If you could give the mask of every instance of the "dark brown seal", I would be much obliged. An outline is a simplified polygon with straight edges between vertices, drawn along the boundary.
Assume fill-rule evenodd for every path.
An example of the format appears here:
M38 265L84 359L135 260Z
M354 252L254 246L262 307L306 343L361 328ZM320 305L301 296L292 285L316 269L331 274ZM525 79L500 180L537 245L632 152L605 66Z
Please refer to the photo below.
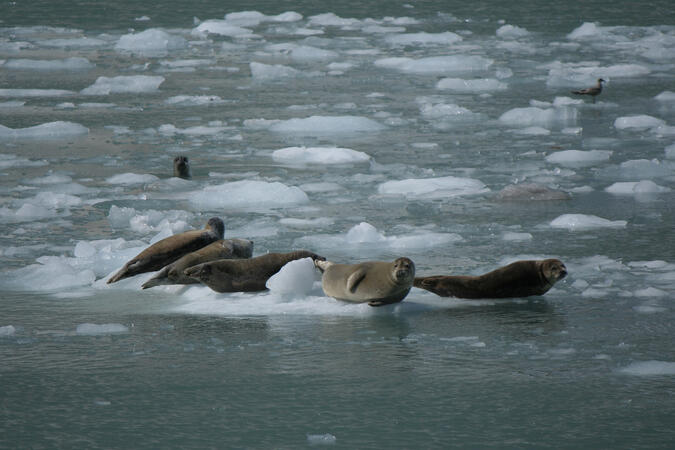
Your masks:
M559 259L546 259L544 260L524 260L515 262L480 276L439 276L419 277L414 279L414 286L427 290L443 297L453 297L469 299L512 298L524 297L544 294L558 281L568 274L565 266Z
M203 247L215 241L223 238L224 232L224 223L219 217L211 217L203 230L193 230L171 236L161 240L151 245L125 264L118 272L109 279L107 283L113 283L122 279L139 274L158 270L187 254Z
M186 179L191 179L191 172L188 157L184 156L176 156L173 161L173 176Z
M595 103L595 97L601 93L603 88L602 83L606 81L600 77L597 81L597 85L593 87L579 90L571 91L571 93L578 95L588 95L592 97L593 103Z
M144 289L160 285L183 284L190 284L199 283L199 281L184 274L184 270L195 265L211 261L222 259L243 259L252 257L253 245L253 241L242 239L223 239L212 243L202 248L183 256L179 259L161 269L158 273L141 286Z
M217 292L255 292L267 290L266 283L269 278L278 272L288 262L309 257L315 260L324 259L313 252L302 250L285 253L270 253L249 259L225 259L198 264L183 271L186 276L194 278Z
M403 257L390 262L372 261L355 264L338 264L327 261L315 261L315 265L323 272L322 279L322 286L326 295L341 300L362 303L367 302L371 306L381 306L402 301L407 295L411 289L415 273L415 265L411 259Z

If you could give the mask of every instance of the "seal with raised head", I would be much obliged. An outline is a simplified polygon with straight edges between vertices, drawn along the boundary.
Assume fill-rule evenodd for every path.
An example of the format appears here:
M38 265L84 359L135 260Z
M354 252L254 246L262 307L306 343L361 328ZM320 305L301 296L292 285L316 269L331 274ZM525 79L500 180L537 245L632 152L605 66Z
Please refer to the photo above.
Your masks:
M547 259L543 260L523 260L515 262L479 276L438 276L416 277L413 286L427 290L443 297L454 297L468 299L482 299L515 298L542 295L548 291L553 285L567 275L567 270L564 264L558 259Z
M602 84L606 81L600 77L597 81L597 85L593 87L588 88L579 90L571 91L571 93L578 95L588 95L592 97L592 102L595 103L595 97L601 93L603 88Z
M173 176L186 179L191 179L191 172L188 157L180 155L182 156L176 156L173 161Z
M204 229L184 232L163 239L151 245L129 261L114 275L107 281L108 285L122 279L144 273L158 270L187 254L192 252L223 238L225 226L221 218L213 217L208 220Z
M179 259L161 269L157 274L142 285L143 289L161 285L182 284L190 284L199 283L199 281L184 274L184 270L195 265L211 261L222 259L243 259L252 257L253 247L253 242L245 239L221 239L193 252L186 254Z
M268 279L281 270L284 265L291 261L306 258L311 258L316 261L325 259L311 251L299 250L287 253L269 253L249 259L223 259L195 265L184 270L185 275L193 278L206 285L216 292L257 292L267 290L266 283Z
M367 303L371 306L381 306L402 301L408 294L412 286L415 273L415 265L409 258L401 257L392 262L372 261L355 264L338 264L328 261L315 261L315 265L323 272L322 279L322 286L326 295L341 300L360 303Z

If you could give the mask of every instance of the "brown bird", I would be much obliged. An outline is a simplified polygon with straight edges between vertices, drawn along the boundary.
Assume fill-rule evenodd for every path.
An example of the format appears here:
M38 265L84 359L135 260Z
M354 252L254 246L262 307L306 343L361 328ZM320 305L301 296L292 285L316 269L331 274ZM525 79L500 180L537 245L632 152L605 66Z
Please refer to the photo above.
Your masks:
M580 95L588 95L592 96L592 102L595 103L595 97L601 93L603 87L602 83L606 81L600 77L597 81L597 85L593 87L579 90L571 91L573 94Z

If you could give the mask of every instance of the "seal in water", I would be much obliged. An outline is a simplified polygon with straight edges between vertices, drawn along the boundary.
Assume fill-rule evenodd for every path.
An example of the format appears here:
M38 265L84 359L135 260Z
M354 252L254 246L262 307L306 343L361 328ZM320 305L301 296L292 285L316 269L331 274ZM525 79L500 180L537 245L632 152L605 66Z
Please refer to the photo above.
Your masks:
M142 285L143 289L161 285L182 284L189 284L200 283L196 279L188 277L184 274L184 270L195 265L221 259L243 259L252 257L253 245L253 241L242 239L222 239L214 242L202 248L183 256L179 259L161 269L157 274Z
M369 306L381 306L402 301L407 295L411 289L415 273L415 264L408 258L402 257L391 262L373 261L356 264L338 264L327 261L315 261L315 265L323 272L322 279L322 286L326 295L341 300L362 303L368 302Z
M324 258L312 252L303 250L286 253L270 253L249 259L223 259L200 264L188 268L183 272L186 276L194 278L217 292L255 292L267 290L266 283L269 278L278 272L288 262L309 257L315 260L324 260Z
M154 243L125 264L120 270L107 281L108 284L139 274L158 270L187 254L208 245L217 240L223 239L224 231L224 223L219 217L211 217L203 230L193 230L171 236Z
M419 277L414 279L414 286L427 290L443 297L454 297L468 299L513 298L543 295L557 282L568 274L565 266L559 259L546 259L544 260L524 260L515 262L480 276L439 276Z
M186 179L191 179L191 172L188 157L184 156L176 156L173 161L173 176Z

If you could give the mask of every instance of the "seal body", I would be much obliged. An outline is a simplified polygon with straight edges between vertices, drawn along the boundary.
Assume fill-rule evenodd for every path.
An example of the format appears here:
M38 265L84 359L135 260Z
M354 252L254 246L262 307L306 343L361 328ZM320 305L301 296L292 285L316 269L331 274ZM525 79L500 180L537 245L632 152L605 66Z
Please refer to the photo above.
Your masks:
M224 232L224 223L219 217L212 217L207 223L203 230L193 230L171 236L161 240L151 245L125 264L120 270L107 281L109 284L134 275L158 270L187 254L223 238Z
M414 286L427 290L443 297L454 297L468 299L512 298L525 297L544 294L558 281L568 274L565 266L559 259L546 259L544 260L524 260L515 262L480 276L439 276L419 277L414 279Z
M315 265L323 272L322 279L322 286L326 295L341 300L360 303L367 303L371 306L380 306L402 301L408 294L412 286L415 273L415 265L411 259L403 257L391 262L373 261L356 264L338 264L327 261L315 261Z
M191 172L188 157L184 156L176 156L173 161L173 176L176 177L187 179L191 178Z
M183 256L174 262L164 267L152 278L142 285L143 290L144 289L160 285L177 284L188 284L199 283L199 281L184 274L184 270L195 265L211 261L222 259L230 259L251 258L253 250L253 241L242 239L221 239L190 253Z
M324 258L312 252L303 250L286 253L270 253L249 259L222 259L196 265L183 270L186 276L193 278L206 285L216 292L255 292L267 290L266 283L268 279L279 271L286 264L291 261L310 257L315 261Z

